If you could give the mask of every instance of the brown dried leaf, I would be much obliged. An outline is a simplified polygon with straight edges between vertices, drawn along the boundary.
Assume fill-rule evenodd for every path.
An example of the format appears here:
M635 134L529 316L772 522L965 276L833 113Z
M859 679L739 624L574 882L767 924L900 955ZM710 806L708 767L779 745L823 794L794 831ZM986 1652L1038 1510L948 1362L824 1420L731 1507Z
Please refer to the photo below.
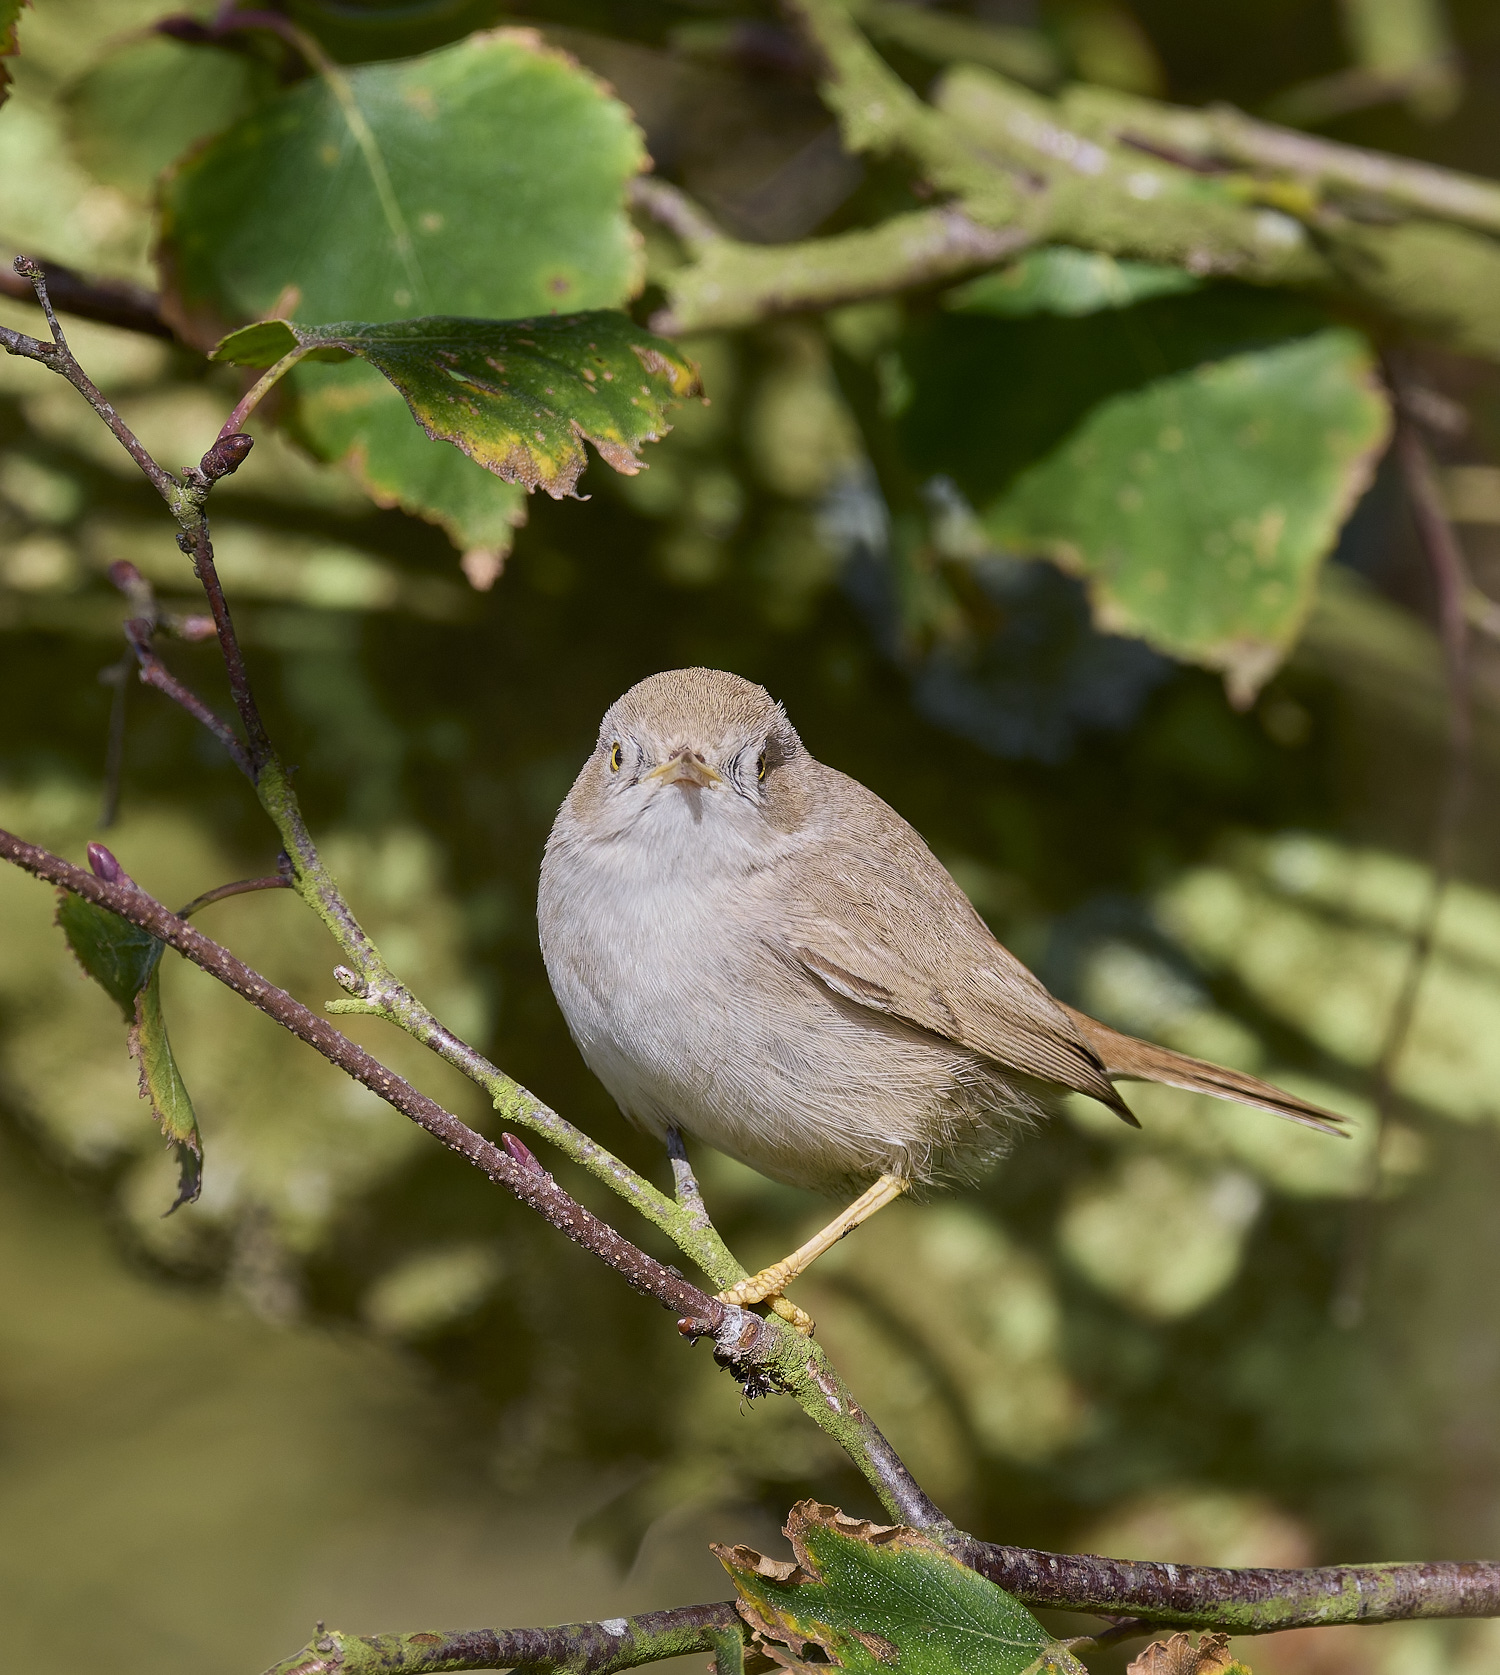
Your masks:
M1127 1675L1250 1675L1249 1669L1230 1653L1227 1634L1204 1634L1195 1647L1186 1633L1176 1633L1169 1640L1152 1642L1128 1666Z

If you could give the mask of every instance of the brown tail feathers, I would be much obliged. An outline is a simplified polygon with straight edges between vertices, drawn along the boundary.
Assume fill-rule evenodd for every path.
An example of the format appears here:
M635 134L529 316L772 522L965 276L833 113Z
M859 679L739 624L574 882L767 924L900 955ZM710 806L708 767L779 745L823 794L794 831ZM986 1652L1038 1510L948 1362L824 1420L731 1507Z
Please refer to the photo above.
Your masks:
M1348 1137L1343 1117L1301 1099L1255 1077L1125 1035L1070 1007L1065 1009L1101 1062L1110 1078L1152 1081L1264 1109L1290 1120L1341 1137Z

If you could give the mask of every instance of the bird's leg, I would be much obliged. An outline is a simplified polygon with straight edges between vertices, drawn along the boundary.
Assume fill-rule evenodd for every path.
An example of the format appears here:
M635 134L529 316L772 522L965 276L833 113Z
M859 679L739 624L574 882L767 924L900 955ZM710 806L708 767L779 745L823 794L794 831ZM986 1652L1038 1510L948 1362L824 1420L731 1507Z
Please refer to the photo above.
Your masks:
M816 1235L783 1260L720 1293L719 1300L742 1307L770 1299L773 1307L786 1300L780 1296L785 1287L814 1261L870 1216L909 1190L910 1181L902 1176L884 1173L866 1192Z
M697 1178L687 1156L681 1132L675 1126L667 1129L666 1142L674 1180L674 1193L677 1201L688 1214L691 1224L701 1231L711 1226Z
M678 1203L687 1211L691 1225L700 1230L714 1231L703 1200L700 1186L687 1156L681 1132L674 1126L667 1129L666 1142L674 1179L674 1193ZM804 1335L810 1336L814 1327L813 1319L794 1304L779 1296L770 1300L773 1311Z

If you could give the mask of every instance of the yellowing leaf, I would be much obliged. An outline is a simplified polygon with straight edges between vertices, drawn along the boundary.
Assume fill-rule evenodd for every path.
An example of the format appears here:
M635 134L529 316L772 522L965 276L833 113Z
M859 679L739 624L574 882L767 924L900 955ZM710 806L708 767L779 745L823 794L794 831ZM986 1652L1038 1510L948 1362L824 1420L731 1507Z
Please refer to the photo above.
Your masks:
M646 162L645 146L629 112L604 84L527 29L483 32L427 55L332 70L269 98L208 145L184 158L163 188L161 258L164 294L178 322L205 346L233 324L284 312L314 322L469 316L503 319L618 306L635 293L641 273L640 247L625 210L624 185ZM295 377L297 432L320 458L347 460L372 497L442 523L459 545L504 551L525 507L517 490L427 442L365 366L300 366Z
M312 327L275 320L252 325L222 341L213 357L242 365L267 366L295 353L324 359L355 356L377 369L401 394L429 437L449 442L503 480L561 497L572 492L586 462L582 442L587 439L615 469L631 475L640 468L636 447L665 433L669 401L698 391L696 369L668 343L638 328L623 313L596 311L580 315L501 321L440 317L376 324L352 322Z

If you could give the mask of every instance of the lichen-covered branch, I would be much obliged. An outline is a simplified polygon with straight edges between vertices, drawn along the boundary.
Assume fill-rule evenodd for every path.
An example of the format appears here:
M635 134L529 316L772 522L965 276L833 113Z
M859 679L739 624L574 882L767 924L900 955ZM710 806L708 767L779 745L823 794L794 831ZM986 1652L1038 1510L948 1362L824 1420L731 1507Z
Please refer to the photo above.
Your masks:
M1240 167L1267 172L1311 189L1373 200L1418 216L1451 220L1485 232L1500 234L1500 182L1334 141L1252 118L1231 106L1221 104L1200 109L1174 106L1110 89L1080 84L1068 88L1059 101L1058 110L1069 125L1093 137L1104 137L1203 165Z
M512 1669L519 1675L607 1675L683 1654L717 1651L724 1642L743 1644L743 1625L731 1601L591 1622L539 1628L426 1631L359 1636L321 1630L307 1647L274 1665L265 1675L435 1675L441 1671Z
M1298 1627L1383 1623L1419 1618L1500 1617L1500 1562L1382 1564L1291 1569L1228 1569L1042 1552L985 1543L961 1536L952 1546L963 1562L1032 1606L1107 1615L1131 1614L1160 1625L1217 1629L1234 1633L1269 1633Z
M652 317L651 329L668 335L738 328L778 314L820 310L959 278L1007 259L1034 241L1022 226L996 227L982 224L955 205L894 216L876 227L781 246L757 246L722 236L698 242L694 260L669 276L669 306Z

